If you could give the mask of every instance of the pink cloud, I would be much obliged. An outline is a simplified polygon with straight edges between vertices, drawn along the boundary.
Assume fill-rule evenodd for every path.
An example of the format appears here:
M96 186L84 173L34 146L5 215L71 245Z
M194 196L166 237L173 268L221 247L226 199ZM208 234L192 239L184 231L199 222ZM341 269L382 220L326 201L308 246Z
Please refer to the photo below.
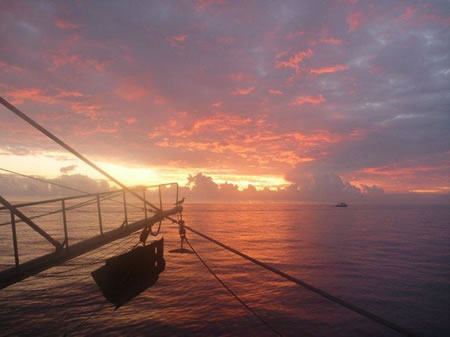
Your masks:
M61 29L76 29L82 26L69 22L65 20L59 19L57 19L55 24L56 24L57 27Z
M302 105L306 103L311 104L315 104L313 105L319 104L325 102L325 98L321 95L317 95L319 96L301 96L297 97L293 103L291 104L296 105Z
M213 103L212 106L216 108L218 108L222 106L223 102L215 102L217 103Z
M251 87L247 88L238 88L233 91L232 92L233 95L248 95L254 91L255 87Z
M70 104L71 108L75 113L87 116L89 119L93 120L97 120L98 118L99 113L103 110L103 106L100 104L91 103L85 102L75 102L77 103L72 103Z
M177 42L184 42L188 36L188 34L181 34L183 35L173 36L171 39Z
M127 101L134 101L142 99L146 96L148 95L149 91L148 89L144 87L139 85L133 80L125 80L120 86L120 87L115 90L115 93L121 97L123 99Z
M299 52L293 56L289 57L287 60L283 61L277 61L275 67L278 68L294 68L297 74L300 70L300 64L305 58L310 57L313 55L313 51L309 48L307 51L303 51ZM278 57L278 55L277 54L277 58L281 57L282 55Z
M0 61L0 68L6 72L22 72L24 69L21 67L13 65L8 64L4 62Z
M269 89L268 92L269 94L274 95L283 95L283 92L282 91L273 89Z
M354 31L359 27L361 26L364 20L363 15L360 13L362 12L352 12L352 13L348 15L346 21L348 25L349 29L349 32L353 32Z
M58 89L59 93L57 96L58 97L82 97L85 95L80 92L76 91L69 91L61 89Z
M97 126L95 130L96 133L100 133L113 134L117 133L118 130L115 128L106 128L98 126Z
M173 36L169 38L168 39L168 40L172 47L178 48L182 48L184 47L183 44L188 37L190 35L186 34L181 34L179 35Z
M14 89L10 90L5 94L12 99L12 104L22 104L26 100L28 100L43 103L51 104L55 104L56 100L53 97L46 94L39 88L27 88L23 89Z
M416 8L408 7L407 9L406 7L405 13L401 15L398 19L404 21L408 21L417 11L417 9Z
M320 68L311 69L310 72L314 74L315 74L334 73L340 71L348 70L349 69L348 66L344 65L337 65L333 66Z

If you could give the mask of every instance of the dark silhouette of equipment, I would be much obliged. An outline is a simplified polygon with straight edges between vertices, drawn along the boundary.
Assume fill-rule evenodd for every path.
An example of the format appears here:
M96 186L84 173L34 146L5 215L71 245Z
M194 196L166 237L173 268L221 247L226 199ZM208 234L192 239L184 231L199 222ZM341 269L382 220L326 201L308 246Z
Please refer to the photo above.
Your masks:
M186 233L185 224L183 220L181 220L177 222L179 226L180 244L180 248L174 249L169 251L169 253L181 253L181 254L185 253L189 254L193 254L194 253L190 250L183 247L184 241L186 241Z
M91 274L106 299L115 305L116 309L125 304L145 290L156 283L160 274L165 268L165 260L163 256L164 243L163 238L146 246L139 246L126 253L107 259L105 265L94 271Z

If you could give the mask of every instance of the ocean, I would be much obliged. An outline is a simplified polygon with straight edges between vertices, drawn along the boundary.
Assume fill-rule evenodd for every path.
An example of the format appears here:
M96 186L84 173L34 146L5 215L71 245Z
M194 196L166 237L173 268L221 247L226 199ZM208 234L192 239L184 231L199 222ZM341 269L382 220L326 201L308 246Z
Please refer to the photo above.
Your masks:
M256 203L252 204L186 204L184 214L186 224L226 244L308 283L409 329L422 336L449 336L450 268L449 232L450 208L445 205L351 205L347 208L338 208L327 205ZM138 234L122 239L0 291L0 336L7 336L160 336L274 336L272 332L233 298L193 255L168 253L179 246L178 230L174 224L163 222L160 237L164 237L166 266L157 283L117 310L103 298L89 273L103 264L105 258L128 250L138 242ZM187 236L198 253L227 285L259 315L284 336L398 336L398 334L253 264L189 232ZM68 211L69 237L70 244L99 233L96 205ZM17 224L21 262L52 250L49 244L25 225ZM10 225L0 226L0 270L14 265ZM104 231L120 226L124 218L122 205L106 202L102 207ZM61 215L35 219L37 223L58 239L63 239ZM23 212L30 216L57 209L59 205L24 207ZM137 206L128 208L129 222L142 218L142 207ZM9 221L9 213L1 212L0 222Z

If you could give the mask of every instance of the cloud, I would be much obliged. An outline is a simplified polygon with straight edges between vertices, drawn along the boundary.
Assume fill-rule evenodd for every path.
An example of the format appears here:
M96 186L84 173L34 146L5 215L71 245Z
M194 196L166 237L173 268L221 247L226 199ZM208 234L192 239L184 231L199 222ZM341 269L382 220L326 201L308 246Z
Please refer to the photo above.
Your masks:
M348 66L344 65L337 65L333 66L320 68L311 69L310 72L314 74L315 74L334 73L340 71L348 70L349 69Z
M382 186L387 193L423 190L444 190L447 179L449 144L449 49L447 8L443 1L392 6L385 2L369 5L365 2L340 1L292 1L280 6L274 2L246 2L238 6L233 2L200 1L196 3L146 2L139 6L124 7L117 1L108 6L92 5L88 14L69 2L43 1L38 4L31 1L24 13L19 6L5 5L0 16L4 49L1 55L0 88L4 96L40 122L92 157L107 162L134 163L141 166L170 168L181 172L185 169L226 170L234 174L282 176L295 165L335 173L353 185ZM31 153L37 148L42 152L53 150L55 145L41 141L7 113L0 113L1 160L8 162L9 148ZM66 29L56 27L57 17L66 20ZM176 51L167 40L173 37L173 43L185 47Z
M60 172L64 174L66 174L76 169L77 167L77 165L70 165L68 166L67 166L60 168Z
M255 87L250 87L248 88L238 88L232 91L232 95L238 95L245 96L251 94L255 89Z
M349 32L353 32L356 30L363 24L364 20L362 13L357 11L358 12L353 12L348 15L346 19L346 20L348 27Z
M189 36L188 34L179 34L181 35L176 35L169 38L168 39L169 42L172 47L178 48L182 48L185 46L183 45L185 41Z
M0 189L5 197L39 197L41 198L74 195L78 195L81 193L39 181L32 180L28 178L5 174L0 174ZM92 193L105 192L111 190L110 185L104 180L95 180L84 175L76 174L70 175L65 172L62 176L52 179L43 179L65 186L72 187L85 192Z
M315 105L318 104L325 102L325 98L321 95L317 95L319 96L300 96L295 99L292 104L295 105L302 105L306 103Z
M277 60L276 63L275 68L294 68L296 73L300 72L300 64L305 58L310 57L313 55L313 51L309 47L309 49L305 51L301 51L288 58L284 60ZM284 54L279 54L278 53L277 58L281 58Z
M279 90L273 89L268 89L268 93L272 95L283 95L283 92Z
M323 43L333 45L341 45L343 42L344 41L340 39L330 38L324 38L320 39L320 42Z
M6 72L21 72L25 70L21 67L14 65L8 64L4 62L0 61L0 66L1 70L5 71Z
M61 29L76 29L81 27L80 25L72 23L68 21L60 19L57 19L55 24L56 24L57 27Z
M6 93L7 97L12 98L12 103L17 104L22 104L26 100L28 100L42 103L55 104L56 102L54 98L44 93L41 89L37 88L28 88L24 89L16 89L10 90Z
M125 80L121 83L120 87L115 90L115 93L123 99L127 101L137 101L142 99L146 97L148 97L149 93L150 93L148 88L141 85L135 80L129 79L130 80Z

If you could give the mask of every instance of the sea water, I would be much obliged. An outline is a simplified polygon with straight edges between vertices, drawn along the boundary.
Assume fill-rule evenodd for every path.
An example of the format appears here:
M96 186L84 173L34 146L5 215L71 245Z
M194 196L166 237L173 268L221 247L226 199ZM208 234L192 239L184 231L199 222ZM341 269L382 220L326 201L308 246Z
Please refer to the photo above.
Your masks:
M271 204L186 204L184 214L186 224L226 244L331 294L425 336L449 336L449 323L450 291L449 207L445 205L351 205L347 208L338 208L326 205ZM23 336L61 336L65 335L133 336L272 336L272 332L229 294L193 255L168 253L180 244L177 226L163 221L160 237L164 237L166 266L157 283L117 310L103 298L89 273L101 266L105 258L128 250L138 242L138 234L122 239L0 291L0 335ZM195 249L225 283L259 315L284 336L398 336L394 332L253 264L189 232L187 236ZM99 234L97 206L68 211L69 244ZM21 263L53 250L52 246L25 225L18 223L17 229ZM3 270L14 265L10 225L0 226L0 265ZM102 222L105 231L120 226L125 218L121 204L104 205ZM35 219L48 232L61 242L64 236L61 215ZM51 210L46 205L22 210L30 217ZM129 222L142 218L142 207L128 208ZM11 215L3 211L0 220L6 223Z

